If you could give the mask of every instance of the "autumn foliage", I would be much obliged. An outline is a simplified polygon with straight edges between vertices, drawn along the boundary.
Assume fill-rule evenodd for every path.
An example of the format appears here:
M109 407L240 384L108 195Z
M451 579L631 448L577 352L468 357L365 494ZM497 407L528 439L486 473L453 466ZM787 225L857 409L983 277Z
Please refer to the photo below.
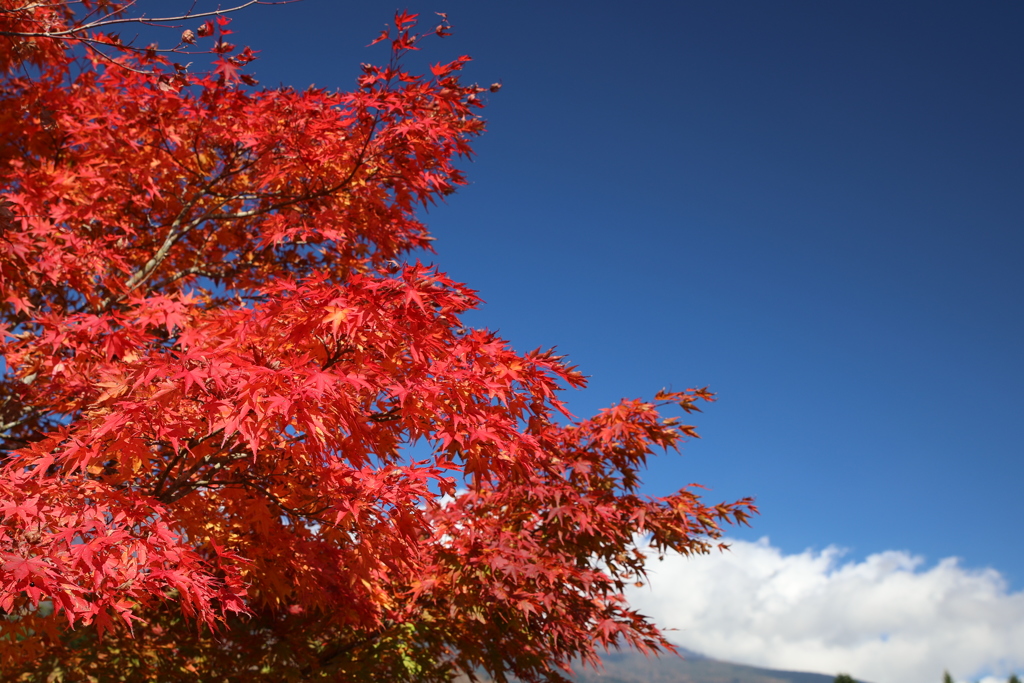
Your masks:
M400 14L381 41L392 44L387 66L365 66L353 92L258 90L246 67L255 53L229 44L228 17L193 17L176 48L134 47L85 23L126 16L112 2L52 3L0 0L0 458L0 668L5 680L381 680L448 680L461 671L553 681L574 657L593 663L599 648L622 644L655 651L669 647L655 627L625 604L623 586L644 579L644 538L658 551L707 552L725 522L743 522L753 510L750 500L706 507L690 489L655 500L638 495L638 475L653 452L673 448L693 429L659 412L668 406L694 412L706 391L662 392L653 401L627 400L586 421L570 420L559 390L584 385L583 376L551 352L517 353L490 331L464 328L460 316L480 303L475 291L406 256L431 244L415 210L450 194L465 181L453 162L470 155L472 138L482 132L480 87L459 82L465 56L418 76L403 71L401 57L418 46L414 15ZM208 72L174 62L189 50L207 54Z

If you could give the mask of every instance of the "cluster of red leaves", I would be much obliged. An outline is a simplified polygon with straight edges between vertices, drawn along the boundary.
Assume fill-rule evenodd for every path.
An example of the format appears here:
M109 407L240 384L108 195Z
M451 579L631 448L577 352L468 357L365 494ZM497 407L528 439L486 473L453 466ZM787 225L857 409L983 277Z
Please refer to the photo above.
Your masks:
M156 54L122 52L115 60L32 34L75 28L67 4L0 0L0 396L0 670L32 680L58 670L79 679L117 675L126 680L307 680L446 680L459 671L555 680L575 657L594 663L596 647L625 643L647 650L669 647L655 627L627 606L621 590L644 576L638 538L650 537L656 549L706 553L724 522L743 522L753 509L749 500L706 508L689 489L658 500L637 495L638 475L653 451L673 448L693 429L658 413L667 404L693 411L705 391L660 394L655 402L627 401L591 420L560 426L559 388L584 384L581 375L550 352L516 353L490 331L464 329L459 317L479 303L475 293L432 268L394 260L431 242L413 211L465 183L453 162L472 153L468 141L481 131L479 87L458 82L466 57L432 67L430 78L410 75L397 60L417 42L414 15L397 14L390 64L365 67L354 92L251 90L241 69L254 55L249 49L229 58L224 17L182 37L216 40L212 73L196 76ZM122 6L98 1L87 9L116 13Z

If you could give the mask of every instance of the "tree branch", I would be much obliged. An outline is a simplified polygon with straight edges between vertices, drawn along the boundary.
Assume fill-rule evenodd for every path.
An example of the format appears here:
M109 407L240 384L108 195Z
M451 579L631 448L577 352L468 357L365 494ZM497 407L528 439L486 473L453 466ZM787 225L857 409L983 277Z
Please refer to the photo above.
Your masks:
M127 17L111 19L101 19L81 24L59 31L0 31L0 36L24 37L26 38L37 37L57 39L61 38L85 41L90 39L79 37L80 33L102 29L112 26L127 24L156 25L179 21L217 16L233 13L254 5L273 5L290 4L301 0L252 0L230 8L198 13L194 13L190 10L184 14L176 16L148 18L144 15L140 17ZM38 2L18 8L0 11L11 14L21 11L29 11L44 6ZM135 0L131 0L121 11L135 4ZM119 45L115 47L129 47Z

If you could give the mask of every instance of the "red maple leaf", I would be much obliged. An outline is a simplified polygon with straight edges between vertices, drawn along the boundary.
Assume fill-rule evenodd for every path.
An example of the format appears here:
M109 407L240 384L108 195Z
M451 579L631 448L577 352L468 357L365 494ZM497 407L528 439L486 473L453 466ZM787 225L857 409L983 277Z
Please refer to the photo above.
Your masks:
M467 183L456 164L482 129L480 87L458 81L465 55L420 76L404 69L402 54L420 43L414 14L397 12L391 59L384 67L365 66L355 91L232 88L256 53L247 48L231 58L226 16L199 25L195 38L215 37L209 73L164 61L161 53L115 43L111 59L84 62L72 48L85 20L65 2L17 3L1 0L4 38L0 46L0 248L0 409L0 610L0 662L6 678L218 680L244 670L253 680L360 679L446 681L461 671L545 681L579 657L593 664L597 647L624 644L647 650L672 649L657 628L626 605L621 588L644 574L637 537L686 554L708 552L725 523L745 523L754 510L750 500L705 507L692 487L655 500L637 494L645 459L697 433L664 412L691 413L712 394L702 389L621 402L589 420L572 419L558 393L585 385L581 373L549 350L518 353L492 331L466 329L460 319L480 303L475 292L434 268L403 260L432 242L416 212ZM126 16L130 2L91 3L101 16ZM60 33L60 40L37 35L43 24Z

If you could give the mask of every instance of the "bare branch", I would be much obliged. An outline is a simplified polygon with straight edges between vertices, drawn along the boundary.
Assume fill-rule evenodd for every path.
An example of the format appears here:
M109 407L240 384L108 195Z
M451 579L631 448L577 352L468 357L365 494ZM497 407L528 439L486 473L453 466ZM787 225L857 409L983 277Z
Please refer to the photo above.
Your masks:
M233 13L254 5L275 5L290 4L302 0L251 0L230 8L198 13L187 12L179 16L146 18L145 15L138 17L126 17L111 19L100 19L77 25L67 29L56 31L25 32L19 31L0 31L0 35L18 37L69 38L77 40L86 40L77 34L102 29L111 26L127 24L157 25L180 21L217 16ZM8 12L31 10L43 5L34 4L11 10L4 10ZM131 0L124 8L134 5L136 0Z
M84 20L65 28L41 26L41 30L0 30L0 37L48 39L81 43L107 61L134 72L152 75L157 71L141 71L115 61L113 57L103 52L100 48L111 48L118 51L139 54L173 53L178 54L207 54L216 50L201 52L185 50L186 43L181 40L172 48L158 48L155 44L144 47L133 46L134 39L126 44L115 35L109 34L106 38L87 35L91 32L97 32L118 26L135 24L145 26L158 27L187 20L194 20L230 14L255 5L275 5L290 4L302 0L251 0L229 8L203 12L193 12L197 1L193 0L191 9L183 14L150 18L145 16L132 17L118 16L136 4L136 0L129 0L104 18L88 20L98 9L88 14ZM54 5L54 3L31 3L17 8L0 10L4 14L26 13L38 9ZM28 16L27 21L31 22L32 18ZM72 1L65 4L77 4Z

